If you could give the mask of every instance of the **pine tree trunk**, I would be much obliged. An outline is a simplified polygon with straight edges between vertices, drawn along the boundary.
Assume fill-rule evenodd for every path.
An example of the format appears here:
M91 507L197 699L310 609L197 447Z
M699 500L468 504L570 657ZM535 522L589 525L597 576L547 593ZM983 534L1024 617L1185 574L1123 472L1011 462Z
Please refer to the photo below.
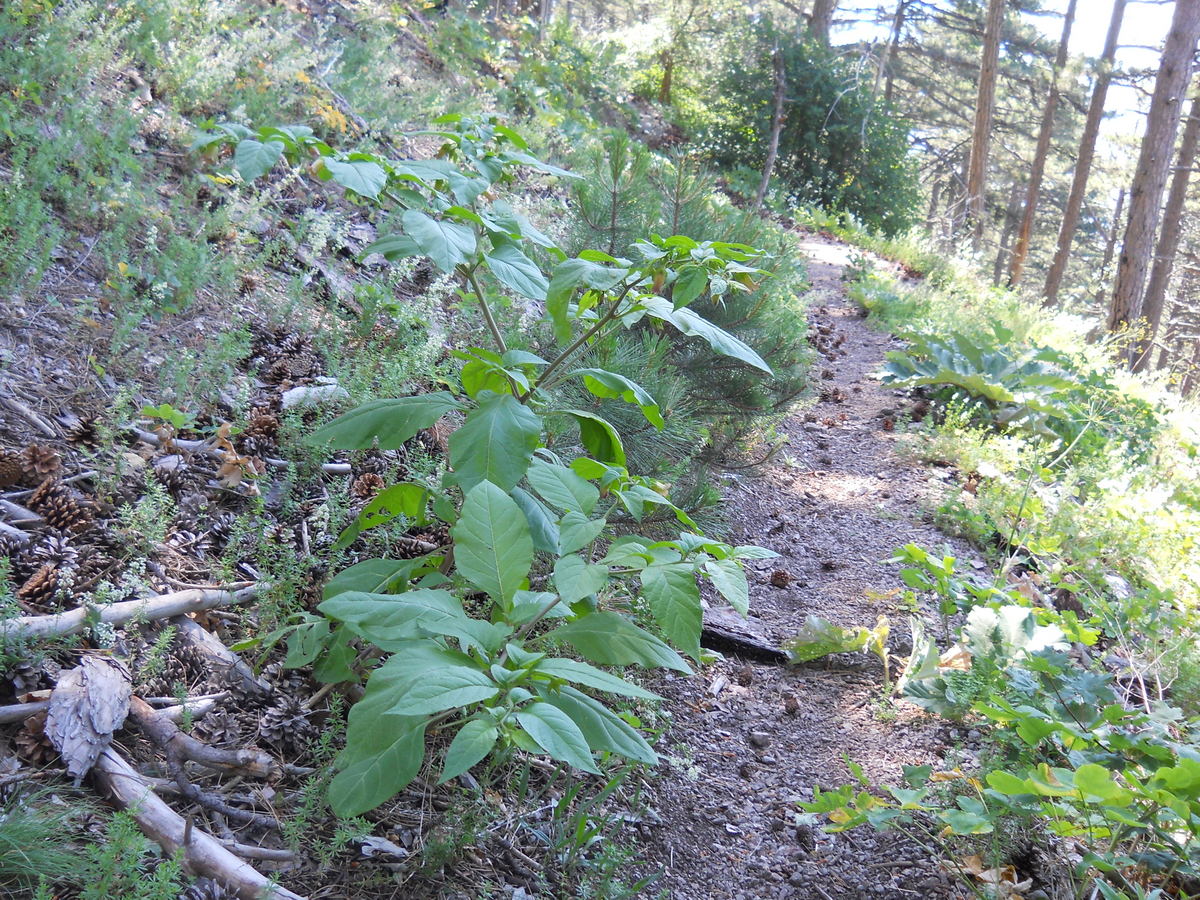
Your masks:
M995 92L1001 33L1004 18L1005 0L988 0L977 98L967 181L968 210L974 245L977 250L983 236L985 207L986 175L995 102Z
M889 38L880 57L873 90L873 97L878 95L881 82L886 78L885 102L890 102L893 88L893 80L891 72L893 61L896 55L903 30L908 6L912 0L898 0L889 33Z
M1190 78L1193 56L1200 34L1200 0L1177 0L1152 97L1137 167L1130 191L1130 213L1119 258L1115 289L1108 319L1108 330L1112 332L1128 326L1141 316L1148 265L1159 221L1160 209L1172 158L1172 153L1182 111L1182 100Z
M828 45L833 16L838 4L838 0L814 0L813 8L809 19L809 33L823 44Z
M1104 255L1102 261L1099 278L1101 284L1105 281L1113 258L1120 227L1121 220L1127 195L1126 187L1120 187L1113 215L1112 222L1106 242Z
M1143 371L1149 367L1155 338L1161 323L1165 296L1180 243L1182 218L1190 176L1200 142L1200 94L1192 102L1189 116L1185 125L1175 168L1162 217L1162 225L1142 308L1142 313L1147 321L1145 335L1134 353L1133 371Z
M759 210L765 197L777 156L780 138L784 120L784 105L786 86L785 71L782 54L777 43L773 51L774 86L773 113L768 148L761 180L754 202L754 209Z
M1009 245L1017 225L1021 192L1021 184L1014 181L1005 213L1004 222L993 272L993 285L1000 285L1006 262L1009 256Z
M1104 112L1107 92L1112 76L1112 70L1125 8L1127 0L1114 0L1110 22L1079 149L1071 187L1059 232L1057 248L1043 290L1045 306L1055 306L1064 275L1087 187L1099 132Z
M1027 187L1023 216L1010 262L1008 284L1015 287L1020 281L1028 254L1042 181L1051 145L1056 110L1059 98L1059 79L1068 57L1069 42L1078 0L1069 0L1054 65L1049 92L1043 112L1033 163Z

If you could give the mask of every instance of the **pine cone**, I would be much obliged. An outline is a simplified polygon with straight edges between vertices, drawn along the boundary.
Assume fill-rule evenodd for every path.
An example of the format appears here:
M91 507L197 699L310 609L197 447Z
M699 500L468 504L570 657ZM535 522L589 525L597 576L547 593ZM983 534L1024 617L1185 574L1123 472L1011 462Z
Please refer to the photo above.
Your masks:
M259 737L264 741L280 748L296 751L304 750L311 739L315 736L316 730L312 723L307 720L306 713L298 699L286 694L282 694L261 714L259 722Z
M385 486L385 481L381 476L372 472L368 472L355 479L351 486L351 493L355 498L369 500L376 496Z
M29 507L43 517L49 525L61 531L81 532L91 527L94 517L94 509L90 503L82 500L68 487L53 479L45 479L28 500Z
M376 450L369 450L361 453L351 462L351 470L354 477L359 478L367 474L374 474L382 477L387 475L391 467L391 462L383 452Z
M90 416L80 419L75 419L66 429L66 438L70 443L80 445L94 449L100 447L99 418L94 416Z
M49 564L58 569L68 570L76 568L79 564L79 552L67 536L53 534L48 536L31 551L31 557L39 566Z
M48 608L52 603L59 582L59 570L55 565L47 563L43 565L17 589L17 598L26 604L35 607Z
M34 483L38 483L55 476L61 471L62 465L61 456L51 447L46 445L30 444L19 455L25 478Z
M198 533L185 530L174 530L164 539L165 546L179 553L190 555L201 559L211 551L211 540L207 532L202 531Z
M16 734L13 741L18 757L35 766L42 766L56 758L57 752L45 732L47 712L41 712L26 719L22 727Z
M13 561L29 544L29 539L23 535L22 536L5 534L0 534L0 557L6 557Z
M286 668L279 662L268 664L263 670L262 675L263 679L273 686L276 692L295 697L306 697L310 692L309 678L299 670Z
M267 407L254 407L250 412L247 425L241 435L242 451L248 454L261 456L270 448L276 444L281 422Z
M156 480L174 497L197 493L204 484L204 477L180 455L172 454L156 460L153 467Z
M0 449L0 488L5 488L17 483L23 479L25 472L21 454L7 449Z
M7 676L12 686L14 695L19 696L30 691L37 690L43 686L45 678L45 671L41 663L34 664L26 660L20 660L9 668Z
M282 356L297 356L311 354L315 352L311 335L296 332L292 332L277 343L277 353Z
M200 878L179 894L177 900L237 900L238 895L224 886L220 883L209 878Z
M219 747L229 745L242 743L242 730L238 721L226 708L218 708L212 710L196 722L195 728L199 735L210 745Z
M237 517L234 513L222 512L213 517L209 529L209 535L215 545L222 546L228 542L232 536L237 524Z

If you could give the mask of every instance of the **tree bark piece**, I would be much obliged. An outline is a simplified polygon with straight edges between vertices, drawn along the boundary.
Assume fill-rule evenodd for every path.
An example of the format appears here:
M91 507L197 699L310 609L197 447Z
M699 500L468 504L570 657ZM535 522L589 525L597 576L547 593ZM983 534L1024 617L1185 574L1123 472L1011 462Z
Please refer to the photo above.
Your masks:
M224 750L210 746L181 731L171 719L156 710L139 697L133 696L130 701L129 711L140 727L152 741L168 752L216 771L238 774L256 778L268 779L277 776L280 772L279 765L270 754L257 749Z
M1200 142L1200 93L1193 100L1183 133L1175 168L1163 213L1162 226L1141 311L1146 319L1146 334L1134 350L1133 371L1143 371L1149 368L1155 340L1161 324L1166 292L1172 274L1182 235L1182 220L1191 172Z
M710 649L762 662L782 665L788 663L788 654L768 639L762 629L762 621L752 616L743 618L734 611L723 607L704 610L701 638L702 645Z
M280 886L228 850L206 832L192 826L155 795L151 786L114 749L110 748L99 757L93 769L94 780L123 808L128 810L145 834L161 846L168 855L182 849L184 863L190 872L217 880L232 889L241 900L305 900L301 896Z
M0 639L9 640L13 639L69 635L82 631L88 626L90 617L94 616L98 621L119 626L135 619L146 621L173 617L217 607L243 603L258 596L259 586L246 586L236 591L220 590L187 590L163 595L120 602L101 607L83 607L54 615L17 617L0 622Z
M1166 184L1182 109L1182 101L1192 72L1192 59L1200 34L1200 0L1177 0L1156 80L1137 166L1130 192L1129 216L1118 264L1117 276L1107 324L1110 332L1129 326L1141 316L1149 262L1160 217L1160 206Z
M210 669L219 674L229 686L235 688L243 695L265 699L273 695L273 689L269 682L256 676L250 666L214 635L194 620L186 616L172 618L170 624L176 628L179 636L208 661Z
M1008 284L1013 287L1020 282L1028 254L1043 177L1051 145L1055 116L1059 98L1059 80L1063 69L1067 62L1070 37L1077 7L1077 0L1069 0L1052 73L1049 93L1044 107L1033 161L1026 192L1024 211L1009 265Z
M1005 0L989 0L986 15L977 98L975 112L967 182L968 208L974 244L977 250L983 237L986 194L986 178L995 105L995 89L998 67L1000 42L1004 19Z
M1048 307L1055 305L1065 272L1084 199L1094 157L1097 140L1105 109L1107 91L1111 82L1116 51L1127 0L1114 0L1109 26L1080 143L1070 191L1060 227L1057 248L1043 288L1043 304Z

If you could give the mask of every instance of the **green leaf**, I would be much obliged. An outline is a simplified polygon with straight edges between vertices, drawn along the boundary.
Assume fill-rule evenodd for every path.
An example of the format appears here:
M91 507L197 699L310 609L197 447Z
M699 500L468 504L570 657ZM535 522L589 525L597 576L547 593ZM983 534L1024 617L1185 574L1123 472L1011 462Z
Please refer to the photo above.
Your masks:
M561 603L554 606L549 606L550 602L556 599L557 595L551 592L518 591L514 598L513 605L506 618L510 622L516 625L523 624L531 620L545 609L549 608L549 612L545 613L546 618L563 618L571 615L570 609Z
M538 551L555 554L559 553L560 531L552 512L538 499L522 488L518 487L509 492L528 522L534 547Z
M986 779L989 786L998 792L1007 796L1015 796L1034 793L1030 787L1024 779L1003 770L995 770L987 774Z
M381 237L366 247L362 252L363 258L377 252L382 255L388 260L393 261L403 258L420 255L421 249L412 238L402 234L390 234Z
M486 757L496 743L500 732L496 726L486 720L474 719L462 726L453 739L447 751L442 775L438 784L444 783L464 773Z
M557 549L558 553L565 555L575 552L593 543L602 533L607 524L605 519L590 520L580 512L567 512L559 522L559 545Z
M346 681L357 681L359 677L352 667L357 655L356 648L349 642L352 636L346 627L342 625L333 635L327 650L313 668L313 678L321 683L334 684Z
M422 524L426 521L425 512L430 491L426 486L413 482L403 482L386 488L370 500L355 519L342 533L333 546L333 550L340 550L350 546L362 532L388 523L401 515Z
M556 266L549 282L545 299L547 310L553 323L556 338L562 341L569 339L571 332L571 324L567 316L570 300L580 286L603 292L611 290L622 282L629 273L627 269L615 268L584 259L567 259Z
M470 227L449 221L435 219L418 210L410 209L403 214L402 221L405 232L442 272L452 273L456 266L467 262L476 251L476 235Z
M422 588L395 595L344 591L318 605L318 609L329 617L346 623L356 634L385 650L394 651L401 649L407 642L430 634L456 634L467 617L456 597L444 590Z
M564 410L565 413L575 419L580 429L581 442L591 456L600 461L611 465L624 466L626 462L626 456L622 442L614 427L605 419L592 413L580 410Z
M324 599L329 599L347 591L353 591L371 594L388 594L404 588L417 571L429 566L429 562L423 558L401 560L385 559L368 559L354 565L342 571L326 584L323 594Z
M329 802L335 814L341 817L356 816L375 808L409 784L419 774L424 755L424 735L427 719L383 715L394 699L384 685L377 686L373 674L364 697L349 712L345 749L337 761L341 772L332 779L328 789Z
M563 711L574 721L592 750L612 752L628 759L650 765L656 765L658 761L656 754L637 731L598 701L573 688L565 687L558 690L540 690L539 695L543 701Z
M620 374L597 368L585 368L572 371L569 376L582 375L586 388L595 396L607 399L621 399L631 404L638 405L646 419L659 430L663 430L665 424L658 405L654 398L639 385Z
M527 477L531 486L546 502L564 511L578 511L586 516L592 512L599 498L599 489L567 467L550 463L541 459L534 459L527 472Z
M1129 791L1116 784L1110 771L1099 765L1092 763L1087 763L1079 767L1074 774L1074 785L1080 792L1085 803L1125 806L1132 802L1133 796Z
M533 545L527 521L517 504L500 487L483 480L467 491L459 520L452 530L455 542L455 560L458 572L479 588L495 598L509 602L527 577L533 560Z
M608 610L585 615L548 633L544 638L551 642L566 641L588 659L599 664L619 666L635 664L650 667L663 667L690 674L691 670L683 659L663 641L635 625L622 615Z
M421 677L412 681L404 693L387 712L391 715L414 716L432 714L493 698L500 693L500 688L486 673L466 665L449 665L424 672Z
M277 140L263 142L247 137L238 143L234 156L234 166L243 180L250 182L264 175L272 169L284 152L284 144Z
M328 158L324 160L324 165L336 183L365 197L377 199L380 191L386 186L387 174L379 163L368 160L337 160Z
M870 636L869 631L863 627L843 628L817 615L809 615L796 637L784 644L785 649L789 652L791 662L798 663L807 662L833 653L859 651L865 648Z
M644 594L655 620L668 639L694 659L699 659L702 616L699 591L692 565L687 563L672 563L663 565L655 565L645 568L640 575Z
M682 268L674 283L672 291L672 302L675 309L687 306L703 293L708 283L708 271L700 266L689 265Z
M326 619L300 624L289 636L287 643L287 652L284 662L284 668L298 668L312 663L323 650L331 635L329 623Z
M450 411L461 409L461 404L448 392L441 391L401 398L370 401L339 417L311 434L306 440L308 444L329 446L334 449L371 449L377 444L380 449L399 449L410 439L423 429L430 427Z
M586 597L594 595L604 588L608 581L609 571L607 567L602 565L589 565L578 555L570 555L559 558L554 564L554 583L563 602L570 605Z
M657 695L643 689L617 676L580 661L565 658L551 657L538 662L536 672L549 675L570 682L614 694L651 700L662 699Z
M770 375L774 375L772 369L756 352L743 342L688 308L674 309L671 303L661 297L642 297L641 304L651 316L671 324L684 334L703 338L715 352L737 359Z
M521 296L539 300L545 300L548 287L548 283L537 264L519 250L515 244L505 243L483 257L495 277L504 285Z
M704 570L720 593L732 607L745 617L749 611L749 592L747 579L743 568L735 558L716 560L709 560L704 563Z
M542 748L551 757L593 774L599 773L592 756L592 751L579 728L568 714L557 707L538 700L516 713L516 718L523 728Z
M527 470L534 451L540 442L542 431L542 419L510 395L483 391L480 395L477 408L469 413L464 424L451 435L449 441L449 454L456 480L465 490L486 479L506 491L516 486Z

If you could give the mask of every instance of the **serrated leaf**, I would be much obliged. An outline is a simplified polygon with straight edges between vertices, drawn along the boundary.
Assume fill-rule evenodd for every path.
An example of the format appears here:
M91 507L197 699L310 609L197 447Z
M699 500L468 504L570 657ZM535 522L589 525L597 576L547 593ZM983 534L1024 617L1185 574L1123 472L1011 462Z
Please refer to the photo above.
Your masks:
M459 520L452 530L455 541L455 560L458 572L473 584L493 597L509 603L528 575L533 559L533 545L527 521L515 501L500 488L488 481L481 481L466 493Z
M602 565L589 565L578 555L569 555L560 558L555 562L553 576L555 586L563 602L570 605L586 597L594 595L604 588L608 581L609 571L607 567Z
M588 481L564 466L553 464L541 459L534 459L527 472L528 481L535 491L548 503L564 511L574 510L586 515L591 513L599 499L599 490Z
M250 182L264 175L271 170L283 154L285 148L281 141L275 140L262 142L249 137L238 142L234 156L234 166L243 180Z
M592 752L582 732L569 715L557 707L541 701L537 701L517 712L516 717L520 724L545 752L553 758L593 774L599 773L592 756Z
M447 751L442 775L438 784L444 783L464 773L486 757L497 742L499 731L496 726L485 720L474 719L469 721L458 730Z
M387 174L379 163L368 160L339 160L328 158L324 160L324 165L336 183L365 197L376 199L387 182Z
M399 449L410 439L423 429L430 427L450 411L463 408L449 392L439 391L408 397L370 401L339 417L311 434L305 442L314 445L324 445L337 449L370 449L377 444L380 449Z
M664 642L617 613L609 611L601 611L585 615L548 633L544 638L551 642L566 641L589 660L605 665L621 666L634 664L654 668L667 668L689 674L691 670L683 659Z
M549 286L547 280L536 263L520 251L515 244L505 243L483 256L489 268L498 281L521 296L537 300L544 300Z
M731 606L744 616L749 613L749 590L746 575L741 565L733 558L718 560L709 560L705 562L704 569L719 592Z
M536 671L570 682L614 694L651 700L662 699L658 695L643 689L617 676L580 661L557 657L549 657L539 662L536 667Z
M641 304L651 316L671 324L684 334L701 338L717 353L737 359L770 375L774 375L772 369L755 351L739 339L707 320L689 308L674 309L671 303L660 297L646 297L641 299Z
M662 565L653 565L644 569L640 575L644 596L657 623L670 642L677 646L694 659L699 659L702 616L699 592L692 565L687 563L673 563Z
M542 431L542 419L510 395L483 391L480 395L477 408L469 413L464 424L449 437L449 453L456 480L466 490L485 479L507 491L516 486L528 468L534 451L540 443Z
M476 251L476 235L470 227L450 221L435 219L415 208L404 212L401 220L406 234L415 242L422 252L442 271L448 273L453 272L456 266L467 262Z
M639 733L600 702L573 688L564 687L557 691L545 690L538 693L544 701L558 708L572 718L592 750L612 752L628 759L650 765L656 765L658 761L656 754Z

